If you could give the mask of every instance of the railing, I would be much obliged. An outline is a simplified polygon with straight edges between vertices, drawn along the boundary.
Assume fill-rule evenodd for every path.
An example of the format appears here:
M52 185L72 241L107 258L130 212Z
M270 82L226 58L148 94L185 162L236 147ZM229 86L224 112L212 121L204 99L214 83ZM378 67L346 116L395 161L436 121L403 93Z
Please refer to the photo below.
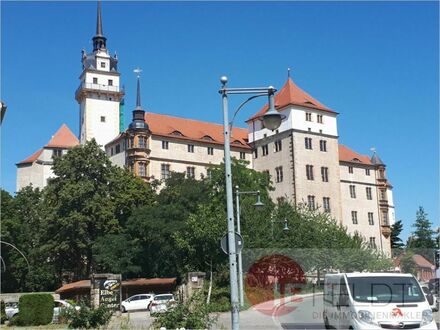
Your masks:
M82 89L88 89L100 91L104 91L117 92L124 91L124 89L119 87L119 86L108 85L96 84L92 83L82 82L76 91L75 95L76 94Z

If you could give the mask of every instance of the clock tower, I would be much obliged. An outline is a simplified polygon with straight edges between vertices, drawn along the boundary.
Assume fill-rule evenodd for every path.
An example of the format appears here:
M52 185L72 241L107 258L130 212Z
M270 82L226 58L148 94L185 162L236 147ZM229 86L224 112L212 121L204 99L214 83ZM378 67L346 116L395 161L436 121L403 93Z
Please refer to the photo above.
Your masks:
M82 72L80 76L80 85L75 93L75 97L80 106L80 143L83 144L87 141L94 138L102 148L119 134L120 130L120 111L123 107L119 105L123 103L124 90L120 85L120 74L117 68L118 60L117 55L110 56L106 44L107 39L103 34L101 12L101 1L98 2L96 33L92 39L93 43L93 49L91 54L82 49Z

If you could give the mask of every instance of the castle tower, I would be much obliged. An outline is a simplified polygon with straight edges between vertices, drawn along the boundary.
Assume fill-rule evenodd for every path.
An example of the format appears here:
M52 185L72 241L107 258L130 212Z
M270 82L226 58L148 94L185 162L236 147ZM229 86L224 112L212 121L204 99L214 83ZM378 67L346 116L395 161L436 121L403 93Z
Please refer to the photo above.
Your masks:
M140 69L136 69L137 77L137 91L136 106L133 112L132 122L130 123L126 133L126 163L129 171L147 181L150 177L148 169L150 149L149 148L149 138L151 133L147 124L145 121L145 112L142 108L141 104L140 87Z
M82 51L82 72L80 76L80 85L75 94L75 97L80 106L80 140L81 144L93 138L104 148L105 144L115 138L120 133L120 102L123 100L124 92L120 85L120 74L117 70L117 66L118 60L116 55L110 56L106 44L107 39L103 34L101 11L101 1L98 2L96 33L92 39L93 43L93 51L87 55L85 50Z

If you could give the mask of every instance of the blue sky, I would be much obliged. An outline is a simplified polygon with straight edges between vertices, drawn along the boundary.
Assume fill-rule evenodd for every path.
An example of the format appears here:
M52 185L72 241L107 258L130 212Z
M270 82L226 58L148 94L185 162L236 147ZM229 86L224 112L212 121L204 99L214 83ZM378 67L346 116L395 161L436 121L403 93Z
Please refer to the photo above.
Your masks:
M126 89L126 124L130 119L135 100L135 76L132 71L137 66L142 68L142 104L149 111L217 122L222 121L219 76L227 74L231 87L275 86L280 89L286 80L288 67L292 67L292 78L298 85L327 106L340 113L338 121L340 142L362 154L370 154L370 147L376 147L379 155L388 166L388 175L393 185L397 217L405 223L404 237L408 236L418 205L424 206L432 222L438 223L439 215L439 11L437 2L111 2L103 1L103 27L109 50L118 52L121 77ZM91 50L91 39L95 32L96 2L13 2L1 1L1 98L9 105L2 129L1 179L3 188L13 193L15 189L16 163L24 159L46 143L64 122L78 135L79 107L74 98L74 93L79 84L81 49ZM244 120L259 109L264 101L255 101L243 109L235 124L244 127ZM237 104L242 100L235 97L230 103Z

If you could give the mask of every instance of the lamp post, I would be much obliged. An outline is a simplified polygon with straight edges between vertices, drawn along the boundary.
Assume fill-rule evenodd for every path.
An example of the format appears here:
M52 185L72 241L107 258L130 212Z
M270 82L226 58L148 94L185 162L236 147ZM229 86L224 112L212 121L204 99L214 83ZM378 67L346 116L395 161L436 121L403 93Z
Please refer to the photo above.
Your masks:
M228 79L224 76L220 79L222 86L219 92L222 96L224 128L224 151L225 173L226 186L227 208L229 260L230 280L231 303L232 307L231 313L232 329L235 330L239 329L239 311L238 290L237 275L236 254L233 204L232 177L231 165L230 142L230 130L228 116L228 94L254 94L241 104L237 110L236 113L249 101L257 97L267 95L269 98L269 111L263 117L263 122L266 128L274 130L280 126L282 118L280 114L274 108L274 94L276 90L273 86L265 88L227 88L226 86Z
M272 235L272 239L274 238L274 234L273 230L274 224L275 222L280 223L284 223L283 230L284 232L288 232L290 229L289 230L287 219L281 220L273 220L272 218L271 223Z
M257 202L253 205L257 208L261 208L265 205L261 202L260 195L260 191L239 191L239 187L236 185L236 210L237 232L239 234L241 234L240 215L240 195L257 195ZM239 297L240 305L243 306L244 304L244 287L243 280L242 257L242 253L241 249L238 253L238 269L239 291Z

